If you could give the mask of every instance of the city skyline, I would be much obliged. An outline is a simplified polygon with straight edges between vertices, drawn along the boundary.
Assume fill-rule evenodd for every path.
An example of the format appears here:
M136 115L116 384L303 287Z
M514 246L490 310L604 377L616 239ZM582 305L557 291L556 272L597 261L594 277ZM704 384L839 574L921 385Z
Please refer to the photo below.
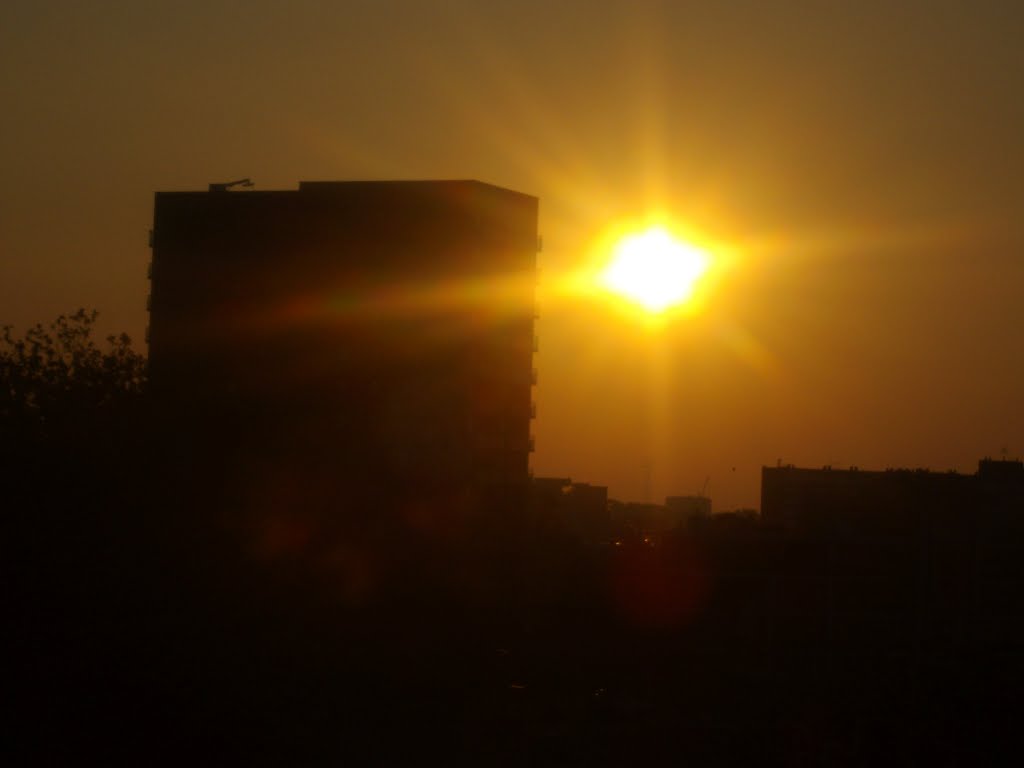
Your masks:
M760 467L780 460L800 466L913 466L970 471L979 456L1022 453L1024 371L1011 334L1024 316L1017 294L1024 275L1020 136L1024 120L1015 91L1024 71L1019 7L996 2L937 9L931 4L734 4L713 8L663 4L451 4L439 9L408 2L358 4L320 13L311 4L234 6L107 3L91 9L58 3L11 3L0 12L5 181L0 191L2 322L24 327L82 306L99 308L105 329L129 332L141 349L145 323L147 237L155 189L202 190L208 183L250 176L260 189L292 189L299 178L474 178L540 197L541 266L535 473L606 485L614 498L649 500L697 493L707 477L716 509L757 506ZM736 254L735 266L717 283L702 312L651 331L600 299L558 290L562 279L589 263L608 228L655 214Z
M251 764L710 765L964 765L1009 763L1018 751L1024 651L1024 357L1018 337L1024 325L1024 3L917 0L441 0L97 0L6 0L0 6L0 446L11 735L2 753L35 763Z

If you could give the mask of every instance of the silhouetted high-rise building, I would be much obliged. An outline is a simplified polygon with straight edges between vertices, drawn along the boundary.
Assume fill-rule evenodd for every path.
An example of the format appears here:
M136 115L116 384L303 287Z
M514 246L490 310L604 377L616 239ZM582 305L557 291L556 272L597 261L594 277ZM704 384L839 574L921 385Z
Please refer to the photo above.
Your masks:
M149 342L151 384L181 434L188 434L213 457L227 457L225 472L289 474L299 496L316 484L334 486L330 496L356 507L385 506L407 509L431 500L452 509L510 508L525 499L530 449L531 398L538 199L475 181L414 181L410 182L302 182L292 191L229 191L215 184L206 192L159 192L155 200Z

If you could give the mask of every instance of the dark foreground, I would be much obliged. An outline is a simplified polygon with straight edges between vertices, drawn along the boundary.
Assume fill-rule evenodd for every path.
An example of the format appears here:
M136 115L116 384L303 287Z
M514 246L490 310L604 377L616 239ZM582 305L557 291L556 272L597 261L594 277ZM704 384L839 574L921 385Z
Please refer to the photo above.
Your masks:
M434 761L529 765L639 762L656 759L700 764L839 765L971 765L1010 762L1019 754L1024 638L1020 609L1020 524L1016 518L982 520L950 537L925 536L919 529L778 531L749 520L718 520L651 541L588 546L541 522L464 533L341 531L298 526L289 512L258 528L227 525L212 507L119 453L116 462L19 458L18 471L7 473L5 585L6 699L15 709L4 764L81 764L92 758L136 764L187 763L363 764Z

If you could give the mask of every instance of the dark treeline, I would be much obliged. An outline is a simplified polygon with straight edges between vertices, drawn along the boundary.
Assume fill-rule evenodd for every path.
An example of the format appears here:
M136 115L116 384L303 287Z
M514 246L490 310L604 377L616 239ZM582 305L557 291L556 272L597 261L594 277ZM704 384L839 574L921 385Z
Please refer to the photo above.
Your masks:
M445 520L443 509L388 516L368 496L346 501L325 472L299 462L253 463L194 440L154 403L146 389L145 362L123 337L93 342L94 314L79 312L17 338L6 330L0 352L0 452L4 511L6 634L18 735L13 741L30 763L77 762L96 754L138 763L251 761L302 764L477 758L487 763L568 764L666 758L716 764L842 765L990 763L1016 745L1022 651L1020 515L921 522L927 515L855 525L837 522L801 532L770 528L754 517L714 516L653 539L585 542L554 520L526 511L514 521Z

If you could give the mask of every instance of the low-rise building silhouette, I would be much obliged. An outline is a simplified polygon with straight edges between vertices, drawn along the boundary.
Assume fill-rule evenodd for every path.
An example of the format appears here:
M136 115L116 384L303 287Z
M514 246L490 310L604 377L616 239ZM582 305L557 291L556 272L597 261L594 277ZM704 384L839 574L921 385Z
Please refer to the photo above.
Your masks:
M904 469L869 471L831 468L805 469L788 466L766 467L762 470L762 521L787 553L766 575L775 580L773 588L779 611L788 612L785 621L815 633L829 647L843 647L846 653L903 653L909 655L955 653L967 647L986 654L1021 642L1024 626L1017 604L1024 579L1020 557L1024 529L1024 465L1019 461L982 459L975 474Z
M537 523L542 529L557 530L568 533L581 540L592 543L606 542L612 536L610 521L607 487L573 481L569 478L549 477L533 477L530 484L530 506Z
M877 525L889 528L902 524L917 525L921 514L928 514L932 519L949 518L1019 505L1024 498L1024 465L1020 461L982 459L975 475L917 469L890 469L883 471L866 471L855 467L840 469L828 466L818 469L800 468L788 466L762 467L761 514L766 523L792 529L811 529L826 525Z
M711 498L698 494L697 496L670 496L666 498L665 505L666 511L673 527L684 527L692 520L709 517L712 512Z

